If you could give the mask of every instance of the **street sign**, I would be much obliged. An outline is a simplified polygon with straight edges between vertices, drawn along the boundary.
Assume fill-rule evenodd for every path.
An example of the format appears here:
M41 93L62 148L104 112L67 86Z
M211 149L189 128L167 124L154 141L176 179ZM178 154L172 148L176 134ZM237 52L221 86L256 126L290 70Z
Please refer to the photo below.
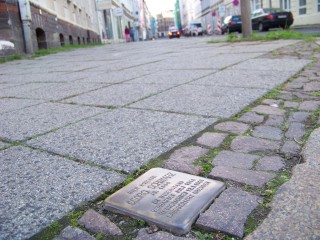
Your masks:
M112 0L96 0L97 8L97 10L102 10L111 9L112 5Z
M225 6L224 5L220 5L219 8L219 13L220 17L226 16L225 15Z
M116 8L114 11L115 16L119 17L123 15L123 9L121 8Z

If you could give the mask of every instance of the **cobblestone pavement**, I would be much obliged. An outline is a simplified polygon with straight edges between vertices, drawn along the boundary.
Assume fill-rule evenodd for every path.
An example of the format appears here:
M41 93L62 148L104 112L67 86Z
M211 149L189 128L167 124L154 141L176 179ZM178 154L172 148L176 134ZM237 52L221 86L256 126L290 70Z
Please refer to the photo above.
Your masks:
M27 239L35 234L34 239L42 239L47 234L52 237L69 224L55 239L123 239L124 235L129 238L144 239L174 239L212 237L223 238L222 233L240 238L249 233L270 212L270 202L278 186L290 178L292 167L303 161L300 151L310 131L319 125L320 86L319 61L320 55L316 44L291 41L207 44L205 38L200 38L108 46L57 54L32 60L19 61L0 65L0 162L0 188L2 193L0 197L0 239ZM194 230L185 236L178 237L152 226L147 228L145 224L104 210L101 195L111 191L147 163L154 158L157 166L224 181L228 187L211 206L196 222ZM318 232L305 233L316 239ZM258 231L249 237L260 236ZM301 229L309 226L301 225Z

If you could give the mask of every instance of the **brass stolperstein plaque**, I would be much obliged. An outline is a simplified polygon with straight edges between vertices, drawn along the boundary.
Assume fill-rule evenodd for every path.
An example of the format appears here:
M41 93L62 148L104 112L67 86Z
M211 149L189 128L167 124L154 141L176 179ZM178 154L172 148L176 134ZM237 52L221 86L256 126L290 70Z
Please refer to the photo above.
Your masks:
M155 168L150 170L131 183L110 196L105 201L105 209L134 217L143 219L148 222L156 225L173 233L180 234L184 234L190 231L192 225L202 211L203 212L225 188L224 183L209 179L169 170L160 168Z

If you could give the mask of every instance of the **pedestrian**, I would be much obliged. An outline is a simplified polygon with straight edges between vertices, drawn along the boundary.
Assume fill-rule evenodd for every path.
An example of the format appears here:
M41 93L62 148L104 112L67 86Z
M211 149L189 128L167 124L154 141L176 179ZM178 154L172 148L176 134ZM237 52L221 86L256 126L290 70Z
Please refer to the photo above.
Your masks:
M135 29L131 27L130 30L130 35L131 41L134 41L135 31Z
M130 40L130 32L128 27L126 25L125 30L125 34L126 42L129 42Z

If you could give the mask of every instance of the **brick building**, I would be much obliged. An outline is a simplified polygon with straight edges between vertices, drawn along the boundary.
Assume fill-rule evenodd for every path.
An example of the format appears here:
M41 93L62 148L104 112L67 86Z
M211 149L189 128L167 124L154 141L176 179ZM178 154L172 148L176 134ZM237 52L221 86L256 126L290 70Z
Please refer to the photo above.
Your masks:
M29 37L29 47L32 51L40 49L62 46L66 44L82 44L100 41L98 21L95 6L95 0L6 0L0 0L0 40L6 40L15 44L15 54L22 54L28 46L28 35Z

